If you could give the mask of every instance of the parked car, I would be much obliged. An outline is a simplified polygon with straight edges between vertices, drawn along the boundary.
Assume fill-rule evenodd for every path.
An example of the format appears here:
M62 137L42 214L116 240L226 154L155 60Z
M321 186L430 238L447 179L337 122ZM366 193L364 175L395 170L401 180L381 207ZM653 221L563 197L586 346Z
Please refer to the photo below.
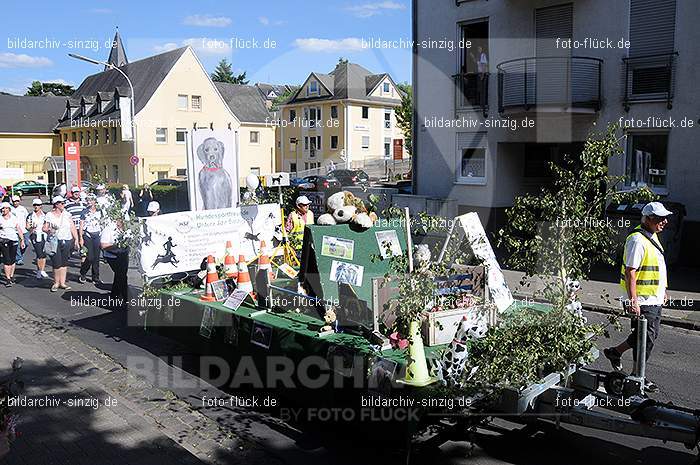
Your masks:
M151 183L151 187L158 186L167 186L182 187L187 188L187 176L176 176L176 177L157 180Z
M155 200L160 203L161 213L169 213L189 210L189 191L188 187L187 176L177 176L170 178L156 180L150 184ZM168 194L164 194L153 188L159 186L166 186L175 187L175 191Z
M336 178L340 182L343 187L348 186L365 186L369 185L370 178L365 171L361 170L337 169L332 171L327 175Z
M14 195L18 195L20 197L27 194L46 195L48 187L46 184L40 183L36 181L24 180L26 181L20 181L11 186L7 186L6 191L7 189L8 194L12 192Z
M306 183L298 185L300 190L321 191L336 191L341 189L341 184L338 180L334 178L329 176L311 175L303 178Z

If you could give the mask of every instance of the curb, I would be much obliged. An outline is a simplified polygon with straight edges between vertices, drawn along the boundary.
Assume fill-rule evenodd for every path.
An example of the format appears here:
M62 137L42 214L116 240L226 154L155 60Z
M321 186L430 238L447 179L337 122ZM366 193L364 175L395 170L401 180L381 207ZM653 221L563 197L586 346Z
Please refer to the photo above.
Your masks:
M664 316L662 312L661 324L669 326L681 328L694 331L700 331L700 322L689 321L684 319L677 318L670 316ZM619 314L619 309L615 307L603 306L581 302L584 310L604 314ZM543 299L537 299L530 295L513 293L513 297L517 299L534 301L540 303L548 303ZM630 318L624 315L619 315L624 318Z

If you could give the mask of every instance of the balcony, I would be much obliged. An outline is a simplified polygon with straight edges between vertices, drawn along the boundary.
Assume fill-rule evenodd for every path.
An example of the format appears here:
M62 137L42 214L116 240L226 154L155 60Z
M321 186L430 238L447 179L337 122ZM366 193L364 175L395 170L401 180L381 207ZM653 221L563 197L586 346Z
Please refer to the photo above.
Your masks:
M534 108L539 112L592 113L600 111L602 103L602 59L586 57L532 57L506 61L497 66L498 71L499 113L509 112L528 111Z
M485 118L488 114L488 88L490 73L462 73L453 76L455 87L455 103L456 111L466 111L475 109L479 109L483 114Z
M675 65L677 60L678 52L667 54L661 54L624 58L625 80L625 88L624 105L625 111L629 111L631 103L662 101L666 102L668 110L672 109L675 85Z

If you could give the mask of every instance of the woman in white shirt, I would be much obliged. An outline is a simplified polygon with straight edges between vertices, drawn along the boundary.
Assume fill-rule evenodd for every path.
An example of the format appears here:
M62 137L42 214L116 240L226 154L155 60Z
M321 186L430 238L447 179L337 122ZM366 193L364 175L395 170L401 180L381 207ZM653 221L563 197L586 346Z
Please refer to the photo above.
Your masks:
M16 216L11 213L11 205L7 202L3 202L0 206L0 254L2 258L7 287L11 287L15 282L14 276L17 251L17 246L24 247L23 231Z
M66 290L71 289L66 284L68 262L72 250L78 248L78 235L70 213L64 210L65 199L61 196L57 196L52 199L53 206L53 210L46 214L43 231L48 234L47 240L52 240L52 236L57 239L57 246L55 254L51 258L52 264L54 271L54 283L51 288L51 292L56 292L59 288Z
M46 237L46 233L43 232L43 227L45 220L45 214L42 208L43 204L41 199L37 198L32 201L33 211L27 218L27 222L26 227L37 258L36 262L37 266L36 279L49 278L45 270L46 256L44 249Z

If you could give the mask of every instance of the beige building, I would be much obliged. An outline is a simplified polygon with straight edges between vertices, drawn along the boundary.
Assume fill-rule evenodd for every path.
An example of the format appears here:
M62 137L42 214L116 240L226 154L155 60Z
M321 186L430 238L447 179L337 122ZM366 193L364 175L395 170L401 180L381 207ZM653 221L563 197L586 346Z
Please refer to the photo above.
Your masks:
M392 158L395 140L403 145L403 135L396 123L395 109L401 104L401 92L388 74L374 74L357 64L342 62L329 74L311 73L304 83L280 110L277 131L278 169L291 172L297 172L317 168L327 168L333 165L340 166L362 167L366 161Z
M11 177L0 174L0 184L9 185L24 180L31 180L46 183L55 181L48 177L45 167L45 160L60 153L60 145L58 135L54 133L54 128L63 108L65 99L57 97L41 97L0 95L0 168L22 169L24 173L22 179Z

